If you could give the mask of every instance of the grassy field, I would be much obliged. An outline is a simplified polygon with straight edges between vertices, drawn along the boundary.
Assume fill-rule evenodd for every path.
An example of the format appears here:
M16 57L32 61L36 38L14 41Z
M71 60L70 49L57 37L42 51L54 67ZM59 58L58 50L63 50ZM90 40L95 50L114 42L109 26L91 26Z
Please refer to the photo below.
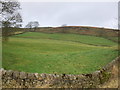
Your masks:
M92 36L85 35L73 34L65 34L61 33L57 34L53 34L39 33L36 32L32 33L34 32L31 32L27 33L18 35L16 36L21 38L22 37L30 38L39 39L52 39L57 40L70 41L82 43L87 44L99 45L108 46L112 46L116 44L116 43L113 42L109 40L103 38Z
M10 37L8 42L4 42L3 45L3 68L8 69L23 71L29 72L48 73L55 73L59 74L64 73L69 74L73 74L90 73L95 71L99 69L105 65L110 62L117 57L118 53L117 47L117 43L111 41L100 37L90 36L85 35L67 34L49 34L33 32L30 32L18 35L17 35Z

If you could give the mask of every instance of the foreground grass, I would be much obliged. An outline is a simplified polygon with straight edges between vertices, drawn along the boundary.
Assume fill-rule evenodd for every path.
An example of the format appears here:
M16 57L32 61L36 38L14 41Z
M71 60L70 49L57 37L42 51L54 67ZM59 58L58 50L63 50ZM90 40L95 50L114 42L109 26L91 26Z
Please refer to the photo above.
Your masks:
M7 42L3 43L3 68L8 69L23 71L29 72L48 73L56 73L61 74L59 73L74 74L89 73L94 72L94 71L99 69L105 65L113 60L118 55L118 51L116 50L117 46L117 44L113 42L106 39L100 38L99 37L87 36L71 34L61 34L54 34L34 33L24 33L26 34L17 35L17 37L11 37L9 41L10 42ZM100 41L102 42L101 45L109 45L105 42L108 42L111 47L103 46L93 46L96 45L101 42ZM22 38L24 37L30 37L28 38ZM54 40L54 39L58 39L59 40ZM81 42L76 42L76 41L80 41ZM95 45L90 45L90 44L94 44ZM89 40L93 39L92 40L92 41ZM83 38L85 39L80 39ZM98 41L93 41L96 40ZM78 36L78 40L77 38Z

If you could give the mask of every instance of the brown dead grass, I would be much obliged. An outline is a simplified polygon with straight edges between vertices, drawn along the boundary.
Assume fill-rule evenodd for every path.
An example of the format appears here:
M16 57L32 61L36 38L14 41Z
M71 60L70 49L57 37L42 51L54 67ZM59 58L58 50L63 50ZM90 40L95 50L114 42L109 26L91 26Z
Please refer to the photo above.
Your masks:
M112 74L111 78L107 81L109 82L104 83L104 84L99 86L99 88L118 88L118 65L114 65L112 70Z

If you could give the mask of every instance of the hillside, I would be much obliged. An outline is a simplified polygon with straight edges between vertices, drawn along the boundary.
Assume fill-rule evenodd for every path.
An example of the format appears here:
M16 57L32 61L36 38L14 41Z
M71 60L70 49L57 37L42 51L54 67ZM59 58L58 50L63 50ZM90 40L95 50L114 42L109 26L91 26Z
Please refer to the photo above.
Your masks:
M90 73L95 71L98 70L117 57L117 52L118 54L117 47L117 43L101 37L91 36L85 35L71 34L57 33L51 34L36 32L28 32L26 33L13 36L10 37L8 42L3 43L3 68L8 69L23 71L29 72L48 73L58 73L75 74Z

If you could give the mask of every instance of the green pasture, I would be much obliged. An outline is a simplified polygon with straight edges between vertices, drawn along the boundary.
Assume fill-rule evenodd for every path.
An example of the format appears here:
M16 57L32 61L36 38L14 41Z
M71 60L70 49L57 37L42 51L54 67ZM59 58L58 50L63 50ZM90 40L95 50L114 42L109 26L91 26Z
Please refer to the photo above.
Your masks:
M61 73L69 74L73 74L90 73L100 69L100 68L104 66L110 62L118 56L118 54L117 43L111 41L104 38L92 36L83 35L71 34L51 34L32 32L28 32L26 33L13 36L10 37L8 42L3 42L3 60L2 62L3 68L7 69L14 70L29 72L36 73L50 73L63 74Z

